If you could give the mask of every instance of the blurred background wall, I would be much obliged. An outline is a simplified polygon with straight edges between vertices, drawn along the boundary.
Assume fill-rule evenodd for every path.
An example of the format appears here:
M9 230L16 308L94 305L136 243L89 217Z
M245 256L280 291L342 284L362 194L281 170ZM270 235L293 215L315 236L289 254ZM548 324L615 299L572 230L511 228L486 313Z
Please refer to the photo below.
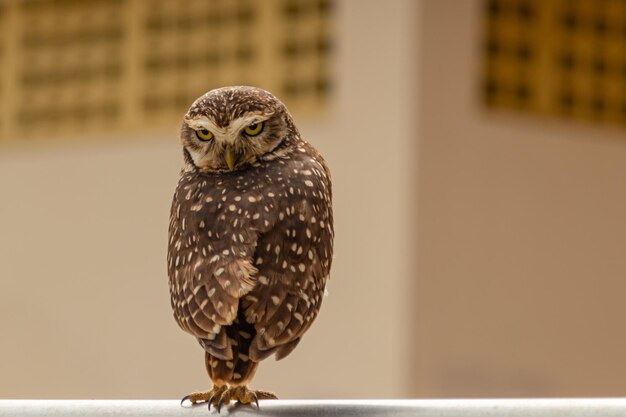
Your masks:
M221 83L257 82L273 91L288 104L304 136L322 151L332 169L335 196L336 254L325 307L297 350L284 361L265 360L254 381L256 387L274 390L283 398L391 397L408 395L405 361L411 335L407 291L412 230L406 225L411 208L416 145L414 79L417 58L414 4L410 0L385 4L374 1L327 2L323 1L117 2L92 1L97 13L85 11L87 2L54 2L14 2L4 8L4 23L20 34L1 67L42 76L14 78L2 91L27 90L36 102L31 104L15 94L8 100L15 112L4 117L5 133L0 151L0 330L0 397L36 398L175 398L210 386L200 346L174 323L170 309L165 260L169 206L183 160L177 134L180 120L193 99ZM230 36L199 31L196 36L210 37L205 46L222 45L218 56L232 57L231 44L258 45L261 69L231 61L206 60L203 49L186 49L193 31L186 26L200 16L219 20ZM127 54L147 54L135 45L130 52L116 49L116 42L128 42L140 35L121 31L114 23L127 21L136 32L136 6L147 15L162 7L161 18L146 22L146 32L155 27L173 32L153 45L161 53L154 63L149 55L127 69ZM24 46L31 27L20 28L27 15L44 35L35 40L48 43L28 52L44 66L30 68ZM245 24L222 22L212 14L221 11L223 19L232 19L251 8L261 29L270 21L269 34L246 30ZM97 70L105 63L119 72L86 76L82 56ZM323 62L327 48L306 49L319 37L332 40L332 57ZM292 66L283 54L293 40L304 57ZM311 76L327 72L333 89L311 87ZM194 65L172 65L193 61L198 57L207 77ZM91 58L89 45L105 48L105 52ZM79 111L91 102L95 110L85 115ZM194 14L175 8L186 3ZM43 109L33 113L34 121L27 117L31 108ZM85 15L97 20L84 26ZM110 19L98 20L102 13L110 13ZM170 35L180 43L168 44ZM145 70L143 78L131 73Z
M178 329L171 316L165 268L166 233L169 205L181 163L176 127L190 100L220 84L255 83L273 90L292 110L302 133L325 154L333 173L336 217L336 255L327 298L318 319L294 353L282 362L264 361L254 385L274 390L284 398L570 396L625 395L622 325L626 237L625 209L626 145L620 106L625 104L622 50L626 52L626 19L624 0L583 1L497 0L292 1L252 2L189 2L189 11L177 9L178 1L24 1L4 2L0 8L0 80L0 332L0 398L174 398L208 386L199 345ZM552 63L582 62L571 76L555 70ZM229 26L212 12L226 8L233 20ZM93 24L84 9L89 2L100 9ZM199 29L195 16L206 16L212 29ZM574 41L561 33L575 21ZM88 50L102 43L105 52L91 56ZM562 45L568 46L575 59L563 58ZM203 39L221 50L204 52Z
M626 137L624 127L626 103L626 42L625 33L626 1L462 1L423 1L419 21L421 42L419 115L420 123L417 188L419 197L416 273L417 297L414 307L414 393L421 396L626 396L624 319L626 311L623 294L626 289ZM573 91L574 100L565 100L560 91ZM575 57L572 69L565 54Z

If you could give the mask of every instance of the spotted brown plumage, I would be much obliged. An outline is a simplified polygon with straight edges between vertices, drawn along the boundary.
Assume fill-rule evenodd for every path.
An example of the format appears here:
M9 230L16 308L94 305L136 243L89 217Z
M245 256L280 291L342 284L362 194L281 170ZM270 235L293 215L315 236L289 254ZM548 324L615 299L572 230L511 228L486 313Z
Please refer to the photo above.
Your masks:
M333 236L332 197L330 175L324 160L315 148L302 139L285 106L270 93L254 87L226 87L209 92L195 101L184 118L181 134L185 164L172 203L169 232L168 265L171 302L175 318L181 328L196 337L205 352L206 369L215 386L211 391L186 396L192 403L203 401L220 405L234 399L247 404L259 398L275 398L271 393L246 389L260 361L273 354L280 360L293 350L316 317L322 301L332 262Z

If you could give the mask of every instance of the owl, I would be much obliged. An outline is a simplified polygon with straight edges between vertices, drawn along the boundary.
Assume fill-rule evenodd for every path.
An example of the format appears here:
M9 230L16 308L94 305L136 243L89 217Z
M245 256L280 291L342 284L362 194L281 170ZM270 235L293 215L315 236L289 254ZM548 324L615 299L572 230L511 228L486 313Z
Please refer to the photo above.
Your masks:
M331 179L327 165L318 151L302 138L284 104L267 91L255 87L237 86L212 90L197 99L184 117L180 133L184 163L172 203L169 227L168 262L169 287L175 320L182 329L194 336L204 350L206 370L213 383L212 390L186 395L181 402L206 402L219 408L232 401L247 404L277 397L272 393L247 388L260 362L273 354L278 361L292 352L315 319L321 306L332 262L334 233L333 224Z

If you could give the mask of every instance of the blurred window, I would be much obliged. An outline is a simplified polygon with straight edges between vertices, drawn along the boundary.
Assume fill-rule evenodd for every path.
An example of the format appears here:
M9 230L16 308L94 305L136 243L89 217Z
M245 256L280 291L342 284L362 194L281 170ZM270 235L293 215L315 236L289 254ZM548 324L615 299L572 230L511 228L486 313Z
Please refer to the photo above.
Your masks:
M485 105L490 108L503 108L563 117L601 122L626 124L626 0L485 0L484 5L483 79L482 95Z
M226 85L256 85L270 90L283 100L298 118L318 114L327 107L332 81L330 73L333 41L332 24L333 1L328 0L187 0L183 2L168 0L23 0L11 2L0 2L0 140L71 136L92 137L96 134L120 131L157 130L178 125L181 117L194 99L210 89Z

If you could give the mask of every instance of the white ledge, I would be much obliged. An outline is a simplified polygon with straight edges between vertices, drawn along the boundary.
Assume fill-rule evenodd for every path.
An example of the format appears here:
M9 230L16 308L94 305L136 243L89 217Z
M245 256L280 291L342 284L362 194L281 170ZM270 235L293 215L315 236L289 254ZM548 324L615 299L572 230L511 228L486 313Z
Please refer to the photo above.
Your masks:
M249 416L389 416L440 417L626 417L626 398L606 398L602 399L495 399L463 400L270 400L260 401L260 410L250 406L229 406L222 409L221 415ZM125 416L140 417L206 417L209 413L205 404L182 408L177 400L0 400L0 417L67 417L110 416L121 417ZM213 408L210 415L218 415Z

